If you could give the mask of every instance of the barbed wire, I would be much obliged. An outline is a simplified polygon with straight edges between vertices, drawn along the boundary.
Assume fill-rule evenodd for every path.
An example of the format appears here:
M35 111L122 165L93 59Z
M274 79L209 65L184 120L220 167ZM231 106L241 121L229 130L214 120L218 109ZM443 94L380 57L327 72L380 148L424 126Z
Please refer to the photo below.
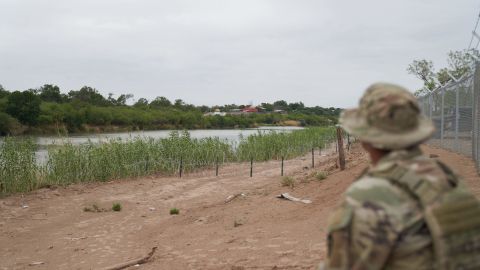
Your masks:
M475 47L475 49L477 49L479 45L480 41L480 37L476 32L478 26L480 21L480 13L479 11L477 18L474 29L473 29L470 42L468 48L469 51L473 42L474 38L477 38L477 43Z

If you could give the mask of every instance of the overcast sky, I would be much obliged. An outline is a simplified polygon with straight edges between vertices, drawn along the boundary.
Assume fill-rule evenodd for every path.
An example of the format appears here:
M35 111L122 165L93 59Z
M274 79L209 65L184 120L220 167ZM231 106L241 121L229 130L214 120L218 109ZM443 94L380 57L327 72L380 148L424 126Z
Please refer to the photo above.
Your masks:
M136 99L143 97L151 99L157 96L165 96L172 100L179 98L196 105L239 104L270 102L281 99L291 102L302 101L308 106L341 107L355 106L364 89L375 81L395 82L416 90L422 83L406 72L406 67L413 59L424 58L431 59L438 68L445 65L446 53L450 50L461 50L468 46L480 6L479 0L410 0L398 1L376 0L349 1L333 0L134 0L0 0L0 83L8 90L22 90L38 87L46 83L58 84L63 93L86 85L96 88L103 94L133 93Z

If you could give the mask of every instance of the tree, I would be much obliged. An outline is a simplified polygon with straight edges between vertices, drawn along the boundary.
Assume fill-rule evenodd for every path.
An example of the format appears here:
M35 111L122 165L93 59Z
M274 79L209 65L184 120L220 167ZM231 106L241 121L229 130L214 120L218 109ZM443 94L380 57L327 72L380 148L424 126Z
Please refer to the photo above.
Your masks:
M38 119L40 112L40 105L41 101L39 97L30 91L25 91L21 92L19 91L15 91L8 96L6 112L12 116L16 118L23 124L32 126L37 124Z
M0 83L0 99L5 97L9 95L9 92L5 89L4 88Z
M158 108L162 108L169 107L173 104L165 97L161 96L154 99L150 104L151 107Z
M272 104L268 103L261 103L261 107L262 107L266 110L264 111L271 112L274 110L274 106Z
M448 73L450 73L449 72L447 68L443 68L439 70L436 75L438 82L442 85L444 85L452 79Z
M1 112L0 113L0 136L11 135L17 135L22 131L22 127L18 121L18 120L5 113Z
M275 109L279 109L286 110L288 108L288 104L287 102L283 100L278 100L280 101L275 101L273 104L273 105Z
M210 109L208 106L204 105L197 107L198 110L200 110L200 112L205 113L209 111ZM222 110L221 108L220 110Z
M181 99L176 99L174 103L174 106L178 108L180 108L184 106L185 106L185 102Z
M114 93L109 93L109 95L107 99L110 104L117 106L125 106L128 100L132 98L133 98L133 94L121 94L117 99L113 98Z
M86 86L82 87L79 91L73 91L73 90L69 92L69 98L74 101L76 100L80 101L94 105L103 106L105 106L109 104L108 100L103 97L96 89Z
M447 55L447 59L448 67L440 69L438 72L435 72L432 61L423 59L421 60L415 60L408 66L407 71L408 73L413 75L422 80L424 84L423 88L419 89L415 92L415 95L424 95L435 89L441 85L444 85L453 79L452 76L458 79L464 75L472 71L472 65L480 55L476 49L470 49L472 50L450 51Z
M447 61L448 65L448 69L453 76L457 79L461 77L472 70L472 65L475 61L475 57L480 57L479 53L475 48L470 50L456 51L451 51L448 53L448 57Z
M148 105L148 100L144 98L140 98L134 105L134 107L147 107Z
M47 102L54 102L61 103L63 100L60 90L58 86L49 84L46 84L43 86L38 90L40 99Z
M133 94L121 94L116 100L116 104L114 105L121 106L125 106L128 100L133 98Z
M296 111L304 109L305 107L303 103L304 102L297 102L295 103L290 103L288 106L291 111Z
M421 60L415 60L408 66L407 71L408 73L413 75L422 80L424 84L423 88L418 90L417 92L419 91L426 92L431 91L436 88L435 75L433 64L433 62L428 60L423 59Z

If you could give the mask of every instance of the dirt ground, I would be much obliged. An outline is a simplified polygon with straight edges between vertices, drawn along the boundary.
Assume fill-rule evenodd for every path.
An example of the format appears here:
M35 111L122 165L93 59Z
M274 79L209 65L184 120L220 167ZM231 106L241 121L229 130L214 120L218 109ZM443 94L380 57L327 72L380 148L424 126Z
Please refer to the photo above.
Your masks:
M368 164L367 157L357 145L348 154L347 164L348 170L342 171L336 170L334 153L318 159L314 169L309 168L309 159L305 157L288 162L286 173L297 181L294 188L282 187L277 160L256 165L253 179L243 173L249 164L234 164L221 168L221 175L216 178L210 170L182 177L148 177L140 179L116 181L98 184L74 185L64 188L42 189L23 196L15 195L0 200L0 269L99 269L144 256L154 247L159 247L150 262L131 269L312 269L324 258L326 222L330 212L339 201L344 191ZM436 155L464 177L465 181L476 194L480 196L480 179L471 160L463 156L440 149L424 146L424 152ZM110 209L113 203L119 203L123 206L121 212L85 212L84 208L96 204L101 208ZM311 200L311 204L282 200L275 197L285 191L294 196ZM317 171L329 171L329 176L320 182L310 175ZM181 210L179 215L170 215L169 211L173 206ZM227 196L241 193L245 194L225 203Z

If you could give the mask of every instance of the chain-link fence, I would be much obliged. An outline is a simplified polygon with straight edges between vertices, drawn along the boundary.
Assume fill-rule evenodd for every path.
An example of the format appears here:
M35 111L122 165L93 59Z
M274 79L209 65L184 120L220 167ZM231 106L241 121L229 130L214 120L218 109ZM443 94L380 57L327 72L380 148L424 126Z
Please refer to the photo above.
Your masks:
M443 148L471 157L475 160L478 168L480 168L480 144L479 140L480 128L480 114L479 109L480 103L480 65L477 64L473 71L463 76L459 80L454 80L424 96L419 98L420 105L424 114L432 120L435 126L436 130L433 136L427 143L433 145Z

